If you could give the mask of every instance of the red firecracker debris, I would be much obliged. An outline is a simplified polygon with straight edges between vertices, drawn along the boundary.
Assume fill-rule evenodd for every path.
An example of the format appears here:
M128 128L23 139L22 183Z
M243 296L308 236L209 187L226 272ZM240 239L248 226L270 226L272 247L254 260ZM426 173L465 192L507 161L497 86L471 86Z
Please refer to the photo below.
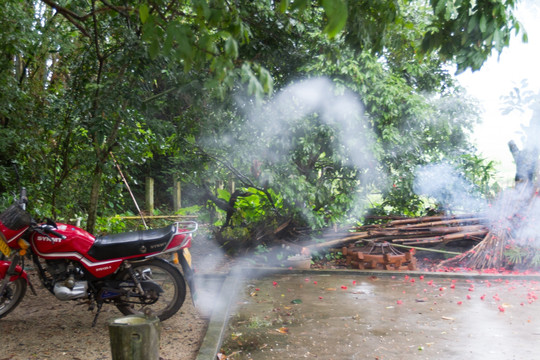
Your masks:
M341 289L346 290L347 288L347 286L343 285L342 284Z
M402 300L398 300L395 302L399 305L403 304Z
M272 282L274 283L272 283L274 287L275 287L279 284L275 281Z
M458 305L462 305L462 301L458 301L457 304Z

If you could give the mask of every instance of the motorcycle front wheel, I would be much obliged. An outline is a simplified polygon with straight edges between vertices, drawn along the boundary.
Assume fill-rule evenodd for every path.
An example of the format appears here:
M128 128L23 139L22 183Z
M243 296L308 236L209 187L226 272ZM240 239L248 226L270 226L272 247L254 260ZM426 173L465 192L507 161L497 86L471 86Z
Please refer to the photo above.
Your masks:
M20 277L15 280L8 283L4 291L0 296L0 318L4 317L14 309L15 309L25 295L27 288L27 281L23 278Z
M162 321L166 320L175 314L182 306L186 296L186 287L184 277L178 269L170 263L162 259L155 258L144 262L132 265L131 271L125 270L120 276L120 280L131 283L131 287L128 290L127 294L119 298L116 303L117 308L125 315L135 315L150 314L156 316ZM140 289L135 285L131 273L139 281L143 289L142 295Z

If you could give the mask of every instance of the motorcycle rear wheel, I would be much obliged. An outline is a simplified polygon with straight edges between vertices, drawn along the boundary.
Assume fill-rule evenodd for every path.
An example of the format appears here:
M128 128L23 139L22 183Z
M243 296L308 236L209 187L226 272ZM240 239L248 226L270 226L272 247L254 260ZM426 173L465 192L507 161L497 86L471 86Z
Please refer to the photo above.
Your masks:
M125 315L141 315L149 312L163 321L171 317L180 309L184 302L186 295L186 287L184 278L181 272L174 266L170 263L162 259L155 258L142 263L132 265L133 272L139 281L146 282L148 286L143 285L147 302L154 302L145 304L139 301L140 292L135 285L130 291L137 296L123 296L117 300L116 307ZM132 281L130 273L127 269L120 276L120 280ZM161 288L162 293L156 293L156 284Z
M8 283L3 293L0 297L0 318L5 316L17 307L17 306L23 298L26 292L27 288L27 283L25 279L20 277L15 280Z

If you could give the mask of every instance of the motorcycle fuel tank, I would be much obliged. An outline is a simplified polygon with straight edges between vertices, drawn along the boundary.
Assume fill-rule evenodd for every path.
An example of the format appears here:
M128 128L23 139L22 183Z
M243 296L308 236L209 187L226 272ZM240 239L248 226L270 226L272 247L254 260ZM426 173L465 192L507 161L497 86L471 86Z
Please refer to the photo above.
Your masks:
M77 253L82 255L86 254L94 242L95 238L89 233L84 230L74 226L65 224L57 224L55 231L65 236L65 240L52 234L44 235L35 232L31 238L34 249L44 258L64 256L68 253Z
M58 223L54 230L60 234L64 235L64 239L58 237L53 234L44 235L34 232L31 238L32 249L41 257L45 259L71 259L79 262L94 276L98 278L102 278L115 272L122 262L122 259L115 259L99 261L89 256L88 252L95 242L95 237L84 230L72 225Z

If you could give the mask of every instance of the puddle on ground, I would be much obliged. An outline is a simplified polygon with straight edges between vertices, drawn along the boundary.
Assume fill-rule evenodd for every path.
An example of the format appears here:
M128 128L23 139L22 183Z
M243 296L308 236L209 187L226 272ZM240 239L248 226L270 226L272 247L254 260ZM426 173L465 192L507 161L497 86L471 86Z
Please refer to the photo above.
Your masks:
M228 330L223 338L222 351L230 359L292 359L309 358L332 359L378 359L383 360L406 359L488 359L492 360L531 359L540 357L540 303L537 298L540 293L540 282L531 280L473 280L442 278L422 278L412 275L380 277L345 275L316 275L310 276L293 274L272 276L244 282L241 287L242 291L230 318Z

